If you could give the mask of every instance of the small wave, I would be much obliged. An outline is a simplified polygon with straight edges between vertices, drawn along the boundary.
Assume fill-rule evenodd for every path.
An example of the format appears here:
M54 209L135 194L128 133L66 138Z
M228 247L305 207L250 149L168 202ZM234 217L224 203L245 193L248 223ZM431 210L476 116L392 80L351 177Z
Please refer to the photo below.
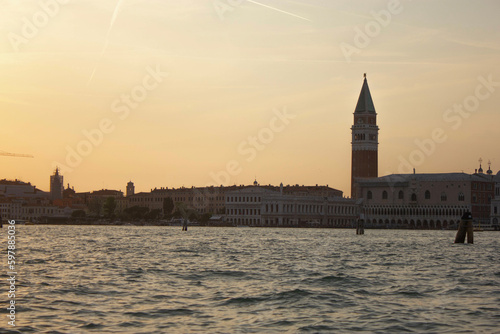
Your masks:
M21 312L25 312L32 311L35 309L25 306L16 306L16 309Z
M105 327L104 325L100 324L89 323L84 325L79 326L79 328L88 329L97 329Z
M196 312L189 309L181 308L177 308L179 309L160 309L153 312L154 315L167 315L176 316L191 315L196 313Z
M42 259L31 259L26 261L25 260L24 264L40 264L47 263L46 260Z
M155 295L150 297L150 298L155 299L171 299L172 297L167 295L159 294L160 295Z
M292 326L296 324L296 322L295 321L283 320L278 320L280 321L276 321L268 325L268 327L281 327Z
M281 292L254 297L235 297L225 300L221 305L245 305L258 303L268 301L282 301L291 302L299 300L305 296L311 295L312 293L305 290L299 289L293 289L295 290L283 291Z
M306 326L300 327L300 331L311 332L317 333L318 332L332 332L337 328L333 327L324 325L308 325L310 326Z
M242 271L236 271L238 270L232 271L228 270L224 271L219 271L210 270L203 272L210 275L207 276L213 275L214 276L220 276L239 277L243 277L248 275L246 272Z
M288 299L299 297L307 296L312 294L311 292L301 289L295 289L293 290L280 292L275 295L279 298Z
M244 305L253 304L261 302L265 300L265 298L255 297L233 297L235 298L230 298L223 302L222 305Z
M148 318L152 317L152 314L147 312L143 312L137 311L139 312L125 312L124 314L128 316L139 317L144 317Z
M143 324L142 322L134 321L125 321L127 322L123 322L119 324L118 325L118 326L123 327L138 327L143 326Z
M133 269L127 269L127 274L140 274L144 273L144 271L140 266L139 268Z
M105 312L94 310L96 309L88 308L83 308L73 312L71 313L75 315L86 314L91 314L92 316L96 316L103 317L107 315Z
M423 295L423 294L417 291L399 291L398 294L403 295L409 297L422 297Z
M142 318L154 318L166 316L187 316L195 314L196 312L192 310L181 308L177 308L179 309L162 309L146 311L126 312L125 315Z
M404 326L400 325L391 325L391 326L384 328L384 330L383 331L387 333L389 332L398 333L407 333L412 331L410 330Z
M87 305L87 304L80 302L79 302L68 300L66 300L58 299L53 301L49 304L56 305L64 304L67 305L78 305L76 306L84 305L82 306Z
M319 281L324 282L341 282L349 280L350 279L346 276L341 276L330 275L319 278Z
M24 327L23 327L18 330L16 330L2 329L2 334L20 334L33 332L38 333L39 331L38 329L28 326Z
M171 252L176 253L197 253L200 251L193 249L186 249L182 248L179 248L171 250Z
M354 290L353 292L358 295L369 296L376 296L380 294L375 292L369 291L365 289L356 289L358 290Z
M453 295L467 293L468 290L460 286L457 286L450 289L445 290L443 294L446 295Z

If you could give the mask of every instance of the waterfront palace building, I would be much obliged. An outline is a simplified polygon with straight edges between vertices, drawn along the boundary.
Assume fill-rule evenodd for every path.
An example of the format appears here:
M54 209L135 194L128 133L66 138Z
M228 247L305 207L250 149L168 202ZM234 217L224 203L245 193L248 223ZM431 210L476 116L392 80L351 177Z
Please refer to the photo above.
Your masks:
M255 181L254 185L226 193L226 221L236 226L298 227L351 227L359 215L359 206L354 200L343 198L341 191L324 186L308 187L309 188L317 188L317 191L311 191L307 193L290 191L293 186L285 186L281 184L279 189L272 189L261 187Z
M438 173L434 174L394 174L372 179L368 178L357 180L357 197L363 197L363 206L362 210L367 227L409 228L436 229L456 228L462 214L466 211L471 211L476 225L480 225L486 228L490 226L489 216L494 184L490 175L479 173L474 174L456 173Z

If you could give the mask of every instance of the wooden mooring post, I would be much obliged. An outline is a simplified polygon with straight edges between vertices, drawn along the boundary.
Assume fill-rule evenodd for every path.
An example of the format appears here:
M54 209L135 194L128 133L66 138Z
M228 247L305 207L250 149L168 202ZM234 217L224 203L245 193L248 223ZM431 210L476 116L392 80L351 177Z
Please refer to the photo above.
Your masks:
M361 235L364 234L364 219L358 219L357 222L356 233L357 235Z
M473 244L473 225L472 216L471 212L465 212L461 218L455 240L455 243L464 243L465 239L466 235L467 237L467 243L472 244Z

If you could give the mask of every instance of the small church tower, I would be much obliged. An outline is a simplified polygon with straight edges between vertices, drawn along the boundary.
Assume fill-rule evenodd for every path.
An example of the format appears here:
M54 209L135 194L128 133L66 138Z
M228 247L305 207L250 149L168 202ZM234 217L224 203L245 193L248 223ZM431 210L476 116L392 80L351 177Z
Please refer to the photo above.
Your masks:
M54 174L50 176L50 199L53 200L59 200L63 198L63 192L64 188L63 183L63 176L59 174L59 169L57 166Z
M130 180L127 184L126 191L126 197L129 197L135 194L135 187L133 182L131 181Z
M364 80L360 95L354 113L354 123L351 128L352 132L352 152L351 175L351 197L355 198L357 196L355 186L355 178L373 178L378 177L378 134L379 130L376 117L377 116L368 85L365 72Z

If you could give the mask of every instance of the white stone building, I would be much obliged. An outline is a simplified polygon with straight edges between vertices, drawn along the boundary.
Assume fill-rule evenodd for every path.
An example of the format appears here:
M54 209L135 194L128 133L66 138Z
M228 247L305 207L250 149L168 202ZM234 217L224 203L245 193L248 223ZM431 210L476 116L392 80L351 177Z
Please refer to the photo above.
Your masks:
M279 191L267 189L256 185L226 193L225 198L226 214L225 221L236 226L264 226L287 227L353 227L359 214L359 204L353 200L340 197L329 197L313 195L284 194L282 185Z

